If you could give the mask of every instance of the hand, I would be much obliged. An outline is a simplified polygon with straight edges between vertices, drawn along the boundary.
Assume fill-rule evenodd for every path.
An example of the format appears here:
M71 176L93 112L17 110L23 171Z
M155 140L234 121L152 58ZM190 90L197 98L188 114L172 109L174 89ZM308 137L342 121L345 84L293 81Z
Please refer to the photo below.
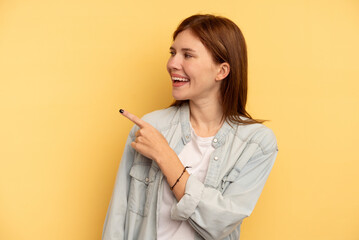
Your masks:
M161 159L165 159L165 156L170 156L172 150L169 146L167 141L161 133L150 124L146 122L134 115L125 110L119 111L127 118L135 124L140 128L135 134L136 137L134 142L131 143L131 146L138 152L148 158L153 160L157 162Z

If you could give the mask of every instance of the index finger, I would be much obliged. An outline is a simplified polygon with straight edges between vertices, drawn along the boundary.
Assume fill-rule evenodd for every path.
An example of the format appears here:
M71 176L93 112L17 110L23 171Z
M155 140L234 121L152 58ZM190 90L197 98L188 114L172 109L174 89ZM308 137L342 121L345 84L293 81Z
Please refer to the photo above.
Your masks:
M133 114L127 111L122 109L120 109L120 112L124 116L134 123L141 128L143 128L146 124L147 123ZM122 113L121 111L122 110Z

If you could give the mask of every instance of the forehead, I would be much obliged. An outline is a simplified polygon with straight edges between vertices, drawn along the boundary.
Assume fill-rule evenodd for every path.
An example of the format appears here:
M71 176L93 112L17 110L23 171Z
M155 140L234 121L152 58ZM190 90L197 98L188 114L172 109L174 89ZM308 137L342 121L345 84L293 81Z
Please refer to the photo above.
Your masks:
M185 48L190 48L194 50L203 50L206 48L205 47L200 40L191 30L187 29L178 34L174 41L172 45L172 48L178 49Z

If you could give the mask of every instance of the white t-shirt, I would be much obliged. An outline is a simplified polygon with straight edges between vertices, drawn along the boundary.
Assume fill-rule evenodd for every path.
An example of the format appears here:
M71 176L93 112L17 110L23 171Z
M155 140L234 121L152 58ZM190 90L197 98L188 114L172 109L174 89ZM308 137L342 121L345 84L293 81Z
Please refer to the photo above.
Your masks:
M178 203L167 182L164 180L159 216L157 234L157 240L173 240L194 239L195 230L191 227L187 221L177 221L171 219L171 209L172 205ZM210 156L214 150L211 144L213 137L207 137L205 138L197 136L192 127L192 137L191 141L187 143L181 152L178 156L184 166L191 166L191 168L187 168L188 172L202 182L204 182L208 168Z

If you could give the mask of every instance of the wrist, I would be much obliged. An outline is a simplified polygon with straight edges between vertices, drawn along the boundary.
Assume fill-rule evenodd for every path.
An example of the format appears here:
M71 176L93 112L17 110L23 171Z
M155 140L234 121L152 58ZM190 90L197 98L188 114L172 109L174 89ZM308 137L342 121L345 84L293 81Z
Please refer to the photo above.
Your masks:
M188 175L188 171L187 173L186 170L187 168L191 168L191 166L185 166L181 174L177 179L175 183L169 188L173 191L174 188L180 180L185 173L187 174L185 175ZM184 176L185 179L187 176Z

